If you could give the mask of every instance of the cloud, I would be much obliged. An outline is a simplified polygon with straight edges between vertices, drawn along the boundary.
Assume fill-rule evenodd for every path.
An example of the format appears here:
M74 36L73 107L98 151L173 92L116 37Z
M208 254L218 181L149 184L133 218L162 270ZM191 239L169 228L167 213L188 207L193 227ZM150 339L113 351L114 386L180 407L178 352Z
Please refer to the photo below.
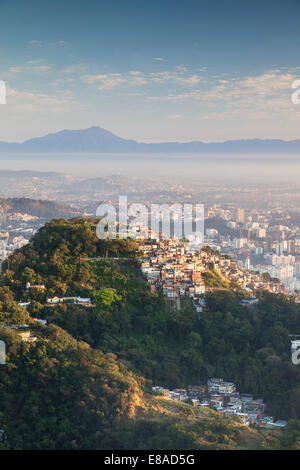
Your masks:
M177 71L178 70L184 72L188 72L188 70L186 66L182 65L178 65L175 67Z
M198 84L201 80L200 76L189 73L187 68L183 66L177 66L174 71L150 72L148 73L134 70L127 73L123 73L91 74L87 74L81 77L81 80L91 85L91 84L96 86L98 90L111 90L115 88L151 85L174 83L176 83L183 86L192 87Z
M189 86L193 86L198 84L201 80L199 76L195 74L190 75L185 73L182 73L182 70L178 71L177 69L174 73L174 71L168 72L161 72L151 73L150 76L151 80L155 83L159 83L163 84L167 82L177 82L177 83Z
M68 74L79 75L87 73L89 69L89 66L85 63L81 63L83 62L71 65L70 65L60 70L60 73L62 73L66 75Z
M30 40L28 43L28 44L33 45L38 45L40 46L44 43L42 41L38 40Z
M148 80L142 75L138 72L134 71L127 74L114 73L106 74L90 75L86 75L81 78L84 81L89 84L95 84L98 90L111 90L122 85L126 87L140 86L148 84Z
M62 96L52 94L38 93L34 93L20 90L9 87L7 87L7 111L27 112L43 111L46 109L52 112L54 111L59 112L66 111L78 104L69 91Z
M195 121L203 119L211 121L215 120L246 119L251 120L276 119L277 121L299 119L300 108L291 104L291 84L294 79L300 78L299 70L284 68L275 68L258 74L241 77L237 75L221 74L210 75L204 66L194 71L182 63L169 70L151 71L135 69L124 72L120 71L105 73L107 67L103 66L104 73L91 73L93 70L89 64L79 63L60 69L54 77L50 73L54 65L38 60L27 62L23 65L10 67L8 81L15 79L14 87L22 86L16 80L22 78L22 73L49 74L49 82L54 88L48 93L23 94L23 96L11 95L11 102L21 110L29 110L38 109L42 106L53 109L61 110L65 107L70 109L76 100L70 95L66 95L70 88L81 97L84 92L83 82L94 90L104 93L114 92L115 96L120 96L120 100L125 99L126 107L130 101L136 99L144 106L148 106L152 112L160 112L163 119L180 120L184 116L195 116ZM85 105L92 107L93 103L88 104L85 100ZM179 123L187 122L187 117Z
M115 73L110 74L88 75L86 75L81 79L85 82L89 84L96 84L97 89L100 90L110 90L121 85L126 83L126 81L120 74L116 73Z
M24 64L25 65L17 66L13 66L9 67L8 72L8 74L16 74L32 72L36 73L40 73L44 74L49 72L52 68L52 65L48 64L44 64L42 61L38 60L36 61L29 61Z
M233 77L226 79L216 77L209 82L206 80L202 80L196 75L177 77L176 80L191 85L192 89L183 92L179 90L170 90L167 94L156 96L148 96L147 100L162 102L181 102L190 101L197 105L197 103L205 106L206 111L211 110L214 116L228 116L228 113L245 115L247 111L249 117L265 116L274 113L280 114L285 112L291 114L291 84L296 77L295 72L286 70L276 69L268 71L259 75L251 76L240 79Z
M153 58L152 59L152 60L157 61L164 61L164 58L159 57L155 57Z

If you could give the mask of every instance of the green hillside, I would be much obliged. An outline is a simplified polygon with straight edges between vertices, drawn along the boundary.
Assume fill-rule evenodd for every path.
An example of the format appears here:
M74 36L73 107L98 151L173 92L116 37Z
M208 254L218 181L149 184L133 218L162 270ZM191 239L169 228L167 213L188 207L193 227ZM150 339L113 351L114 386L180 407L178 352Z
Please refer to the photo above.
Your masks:
M207 309L199 319L189 302L180 313L170 309L160 293L152 293L141 272L136 253L136 243L131 240L100 241L95 234L95 222L77 218L68 222L62 219L47 224L35 235L30 244L13 253L4 265L0 286L0 323L8 326L0 329L0 339L7 341L8 365L0 367L0 428L5 430L7 438L1 445L7 448L88 448L125 449L135 448L164 449L294 447L300 442L300 371L290 361L290 347L288 334L300 332L300 306L285 297L262 293L258 307L248 309L239 305L237 294L227 289L207 294ZM223 377L235 382L242 393L252 393L265 399L270 412L278 418L292 420L283 434L251 429L232 419L224 418L210 410L200 410L151 395L151 384L169 387L185 387L189 384L202 384L211 376ZM47 298L55 296L78 296L92 298L92 307L66 303L55 305L47 305ZM25 344L8 325L28 323L38 341ZM47 326L37 326L32 317L47 319ZM28 311L17 305L19 301L30 301ZM37 287L26 289L26 283Z
M8 350L7 366L0 368L1 427L5 430L6 439L0 445L0 449L168 449L223 449L242 448L250 443L255 448L261 448L279 444L278 438L270 433L248 429L232 419L221 417L215 412L209 409L197 410L188 405L158 397L154 397L147 393L147 382L133 374L111 353L105 354L83 342L78 342L63 330L52 325L45 328L34 328L38 341L34 344L24 344L18 336L7 329L1 330L0 337L6 342Z

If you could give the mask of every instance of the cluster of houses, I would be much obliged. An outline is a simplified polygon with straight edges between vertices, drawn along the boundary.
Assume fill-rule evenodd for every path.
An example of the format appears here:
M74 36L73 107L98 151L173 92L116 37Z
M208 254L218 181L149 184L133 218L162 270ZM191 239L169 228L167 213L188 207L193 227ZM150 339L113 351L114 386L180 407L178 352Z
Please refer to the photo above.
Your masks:
M52 298L47 298L47 299L46 303L50 305L64 304L69 303L80 305L87 307L95 307L94 303L93 305L90 298L74 297L58 297L56 296ZM18 304L24 308L26 308L30 305L30 301L26 301L28 302L19 302Z
M38 339L30 329L30 326L27 324L8 324L4 323L0 325L0 328L7 328L11 330L16 332L21 338L23 342L32 343L36 342ZM35 317L31 319L44 326L47 324L47 320L36 318Z
M265 415L265 404L262 399L254 399L253 395L249 394L241 394L237 391L236 386L233 382L227 382L220 378L212 378L207 381L207 385L194 386L190 386L186 389L181 389L169 390L160 386L153 386L152 391L169 399L190 402L193 406L213 408L223 415L234 416L240 419L241 422L246 425L255 424L260 426L279 429L287 426L285 421L274 421L273 417Z
M47 304L54 305L60 304L63 303L71 303L88 307L96 307L92 303L90 298L74 297L58 297L56 296L52 298L47 298Z
M0 263L2 262L16 250L21 248L27 244L28 244L29 240L25 238L21 235L19 236L15 236L11 237L11 234L8 232L0 232Z
M8 324L4 323L0 325L1 328L7 328L16 332L21 338L23 342L32 343L36 342L38 339L30 329L29 330L30 326L26 324ZM51 298L47 298L47 304L50 306L59 304L64 303L70 303L80 305L87 307L92 307L96 306L92 304L90 298L72 297L55 297ZM35 322L41 324L45 326L47 324L47 320L42 319L38 318L32 318ZM26 289L34 288L45 289L44 285L33 286L28 283L26 285ZM18 304L24 308L29 308L31 301L25 302L18 302Z
M238 262L211 250L192 250L188 249L186 243L171 237L168 239L157 240L150 242L141 242L139 248L143 253L141 268L150 285L153 290L160 288L167 299L176 301L183 297L190 297L194 302L197 312L201 313L205 304L204 296L207 290L202 274L208 271L213 266L230 281L233 281L242 288L252 294L255 289L262 289L274 292L278 291L279 285L266 280L260 275L251 271L239 268ZM250 297L241 304L248 306L259 301L253 297Z
M31 285L31 283L30 282L26 282L26 290L29 291L31 289L44 290L46 289L45 285L41 284L43 285Z
M47 298L46 303L50 305L55 305L65 303L63 304L70 303L80 305L82 305L86 307L96 307L92 303L90 298L85 298L76 296L72 297L60 297L56 296L51 298ZM31 285L29 281L26 284L26 290L28 291L31 289L44 290L46 289L45 285ZM19 303L22 307L27 308L30 304L30 302L19 302Z
M219 269L221 273L227 277L231 281L233 281L243 289L247 291L252 292L259 289L266 290L273 293L277 293L282 291L282 287L280 283L276 282L271 279L266 279L263 275L251 270L244 267L239 266L239 262L230 258L221 255L215 262L215 266Z
M173 238L159 241L152 244L144 243L139 246L144 254L141 267L142 271L147 278L151 288L154 290L160 288L167 299L176 301L183 297L190 297L194 302L196 308L199 313L203 310L203 299L205 292L205 285L202 277L202 273L205 269L200 255L196 256L195 252L186 250L186 244Z
M25 331L20 331L17 333L21 338L23 342L32 343L37 341L37 337L29 330Z

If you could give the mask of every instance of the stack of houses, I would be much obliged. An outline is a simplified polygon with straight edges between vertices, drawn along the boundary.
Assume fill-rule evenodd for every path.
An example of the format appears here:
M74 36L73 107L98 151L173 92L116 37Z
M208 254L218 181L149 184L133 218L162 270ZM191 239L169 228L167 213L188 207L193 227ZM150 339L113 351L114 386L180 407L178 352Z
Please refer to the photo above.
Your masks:
M255 399L252 394L240 394L237 390L236 385L232 382L225 381L221 378L210 378L206 385L190 386L186 389L180 389L170 390L160 386L153 387L153 392L173 400L186 401L190 402L193 406L206 407L212 408L224 415L238 417L243 424L248 425L253 424L265 427L278 428L286 427L286 421L274 421L273 417L265 414L265 404L262 398Z
M58 296L51 298L47 298L47 304L52 305L56 305L62 303L71 303L81 305L88 307L92 307L94 306L91 302L91 298L71 297L56 297Z
M275 292L280 286L265 279L260 275L251 271L240 268L238 262L211 250L188 250L185 243L176 239L168 239L150 242L141 241L139 247L143 254L141 268L149 283L152 290L160 288L167 299L176 301L184 297L188 297L192 299L198 313L202 313L204 306L203 302L206 291L203 275L206 272L213 266L230 281L234 281L251 295L255 289L263 289ZM250 296L240 303L241 305L249 306L255 304L258 300Z
M30 331L29 326L30 325L24 324L6 324L4 323L0 325L1 328L7 328L16 332L21 338L23 342L32 343L36 342L37 341L37 337Z
M190 297L194 301L197 311L201 312L203 307L199 304L199 300L205 293L205 285L202 277L202 273L205 269L201 257L187 251L184 243L172 239L156 242L152 245L144 244L140 247L144 253L141 268L150 285L153 290L161 288L164 295L167 299L172 300L179 299L183 297Z

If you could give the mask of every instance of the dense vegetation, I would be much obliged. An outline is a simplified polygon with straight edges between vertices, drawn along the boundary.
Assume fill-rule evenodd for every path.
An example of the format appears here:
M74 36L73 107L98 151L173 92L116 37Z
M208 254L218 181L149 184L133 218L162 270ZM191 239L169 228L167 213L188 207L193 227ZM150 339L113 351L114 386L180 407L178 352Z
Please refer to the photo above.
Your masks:
M114 418L134 412L135 403L139 403L140 388L136 378L122 364L118 364L113 354L104 355L101 351L91 349L86 343L78 342L57 326L48 326L43 332L38 341L33 345L22 342L15 333L8 330L1 331L1 339L6 341L7 349L7 366L0 367L0 389L1 411L0 415L1 425L5 430L7 438L2 445L14 449L97 448Z
M31 244L15 252L5 264L0 287L0 323L33 323L32 316L48 319L48 327L32 326L40 340L33 344L22 343L19 337L8 329L1 329L0 335L8 344L9 365L0 368L0 425L6 430L8 438L3 445L13 448L197 448L244 446L240 428L230 420L212 414L206 424L197 416L188 423L184 416L192 410L188 405L178 414L169 411L148 396L150 382L170 387L204 383L208 377L217 376L236 382L239 390L261 396L268 404L269 411L279 418L292 418L282 438L271 439L255 435L255 445L296 447L300 441L300 368L291 363L289 334L300 334L300 307L284 295L275 296L264 292L259 293L261 301L257 306L249 308L238 305L239 293L226 289L207 295L207 310L198 317L188 300L180 312L173 310L159 293L152 293L140 270L134 240L100 241L95 235L95 221L76 219L69 222L57 220L47 224L34 237ZM88 308L74 304L46 305L46 299L56 295L90 297L95 307ZM28 312L14 302L31 301ZM27 281L32 285L46 285L46 290L40 288L26 289Z

